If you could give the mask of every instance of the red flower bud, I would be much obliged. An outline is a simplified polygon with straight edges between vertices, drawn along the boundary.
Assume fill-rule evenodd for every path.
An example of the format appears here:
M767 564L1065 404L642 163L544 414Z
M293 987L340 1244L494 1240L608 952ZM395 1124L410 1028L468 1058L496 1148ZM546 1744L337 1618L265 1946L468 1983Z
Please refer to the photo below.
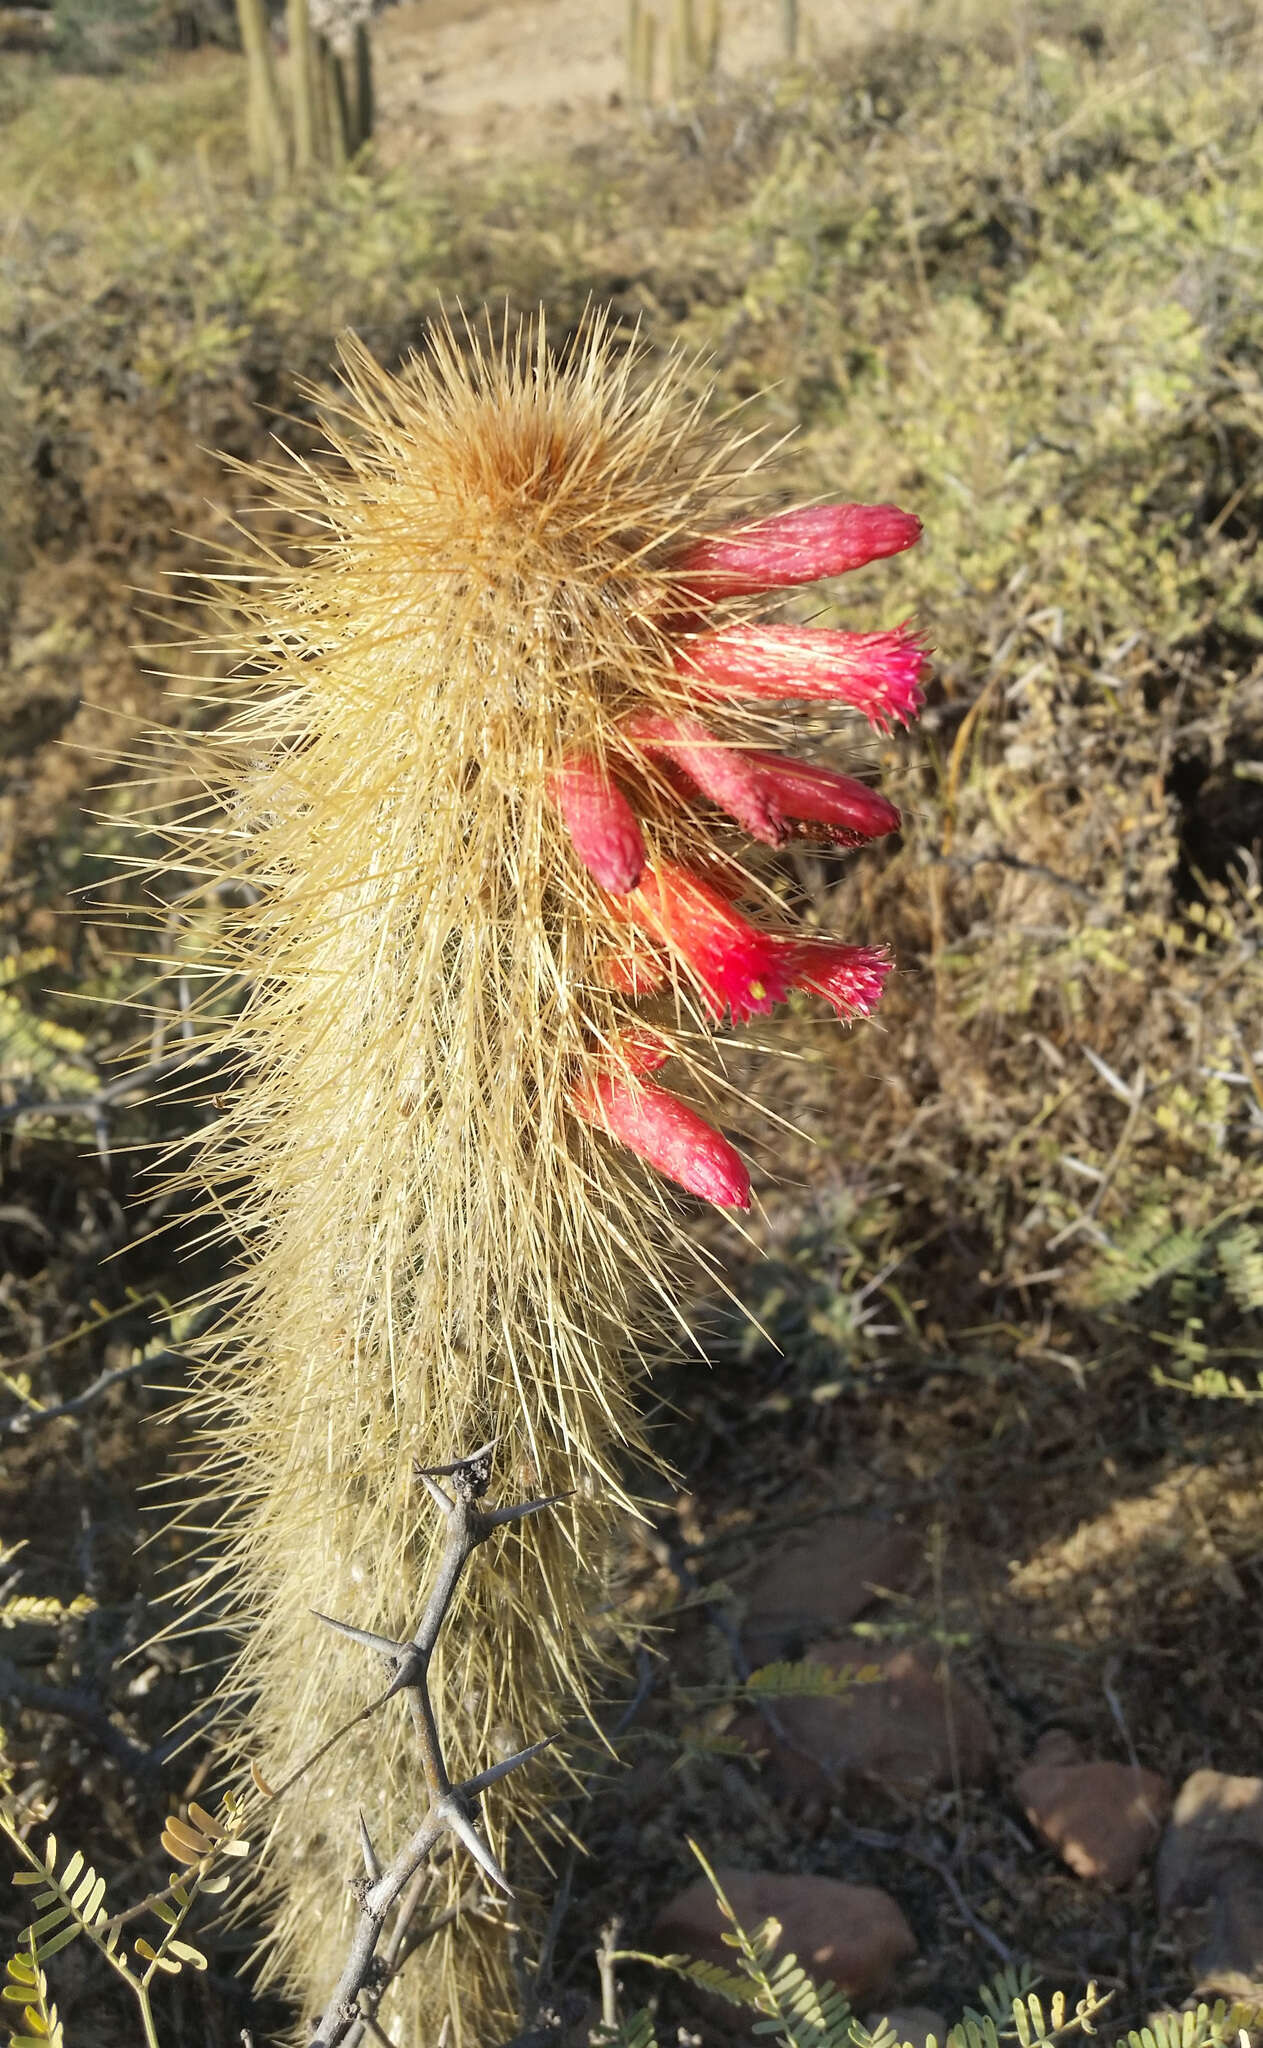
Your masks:
M835 844L852 845L880 837L899 828L900 812L878 791L840 772L757 750L749 750L742 759L761 776L780 814L812 827Z
M781 844L786 835L766 779L751 763L753 757L718 740L700 719L688 715L672 716L644 710L624 720L621 730L648 752L665 754L711 801L738 821L754 837L773 846Z
M876 728L885 731L892 722L906 723L920 710L926 654L916 636L905 626L884 632L856 633L830 629L787 626L739 625L694 638L680 646L676 665L700 693L778 701L790 699L846 704L862 712Z
M843 573L906 550L922 536L920 519L890 505L845 504L783 512L741 531L696 543L683 557L679 568L690 592L706 599L752 594L774 587L800 584Z
M635 887L643 870L646 853L638 822L627 798L590 756L571 756L550 779L550 788L577 854L603 888L622 895Z
M733 1147L697 1111L660 1086L607 1073L581 1081L570 1093L569 1106L582 1120L616 1138L661 1173L694 1194L718 1206L749 1209L750 1185L747 1170Z

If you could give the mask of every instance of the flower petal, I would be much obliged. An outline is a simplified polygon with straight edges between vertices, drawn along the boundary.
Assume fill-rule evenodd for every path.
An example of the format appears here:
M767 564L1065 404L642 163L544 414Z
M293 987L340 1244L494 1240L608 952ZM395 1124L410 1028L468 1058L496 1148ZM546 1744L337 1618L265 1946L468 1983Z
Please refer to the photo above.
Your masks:
M638 888L610 907L665 944L692 972L713 1015L718 1021L729 1009L735 1022L770 1012L777 1002L785 1001L794 979L794 963L780 940L754 926L713 886L700 876L663 859L655 871L647 869Z
M779 814L816 829L836 844L852 845L880 837L898 829L901 822L899 810L879 791L836 771L759 750L750 750L742 758L763 777Z
M695 544L683 557L679 568L690 592L709 599L758 593L769 588L800 584L843 573L906 550L922 537L921 520L891 505L845 504L787 511L739 531Z
M791 942L796 957L792 977L794 986L826 999L843 1019L856 1015L869 1016L879 1000L892 963L887 955L878 949L850 946L827 938Z
M792 699L846 704L862 712L877 729L886 730L892 722L907 723L921 709L926 653L916 635L904 625L889 631L860 634L831 629L788 626L739 625L685 641L676 655L677 667L699 693L777 701Z
M732 1145L693 1108L656 1084L629 1080L609 1073L583 1080L570 1092L569 1105L578 1117L622 1142L658 1171L692 1193L720 1207L750 1208L749 1173Z
M646 850L637 819L626 796L607 776L597 761L589 756L575 755L566 760L550 779L550 788L577 854L603 888L621 894L634 888L644 868Z
M786 836L766 779L751 764L751 756L722 742L697 717L642 711L630 715L620 729L647 752L664 754L712 801L740 823L754 837L773 846L781 844Z

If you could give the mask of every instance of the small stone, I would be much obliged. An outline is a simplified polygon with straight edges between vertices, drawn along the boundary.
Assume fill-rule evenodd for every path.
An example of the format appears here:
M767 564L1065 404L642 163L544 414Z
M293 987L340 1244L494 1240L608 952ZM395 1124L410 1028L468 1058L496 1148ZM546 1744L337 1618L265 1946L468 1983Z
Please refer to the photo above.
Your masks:
M860 1681L837 1697L777 1699L774 1712L786 1738L783 1742L756 1710L739 1714L727 1731L750 1749L770 1753L772 1782L790 1796L826 1794L851 1775L912 1793L931 1786L978 1783L986 1777L994 1756L994 1738L984 1706L972 1689L946 1669L934 1645L883 1646L852 1639L813 1647L805 1661L836 1671L877 1669L878 1677Z
M878 2011L869 2015L864 2023L874 2035L882 2025L893 2029L898 2044L911 2044L911 2048L926 2048L926 2044L931 2037L942 2048L948 2032L948 2024L944 2016L929 2008L911 2007L895 2007L885 2012Z
M1070 1732L1062 1728L1051 1728L1040 1737L1027 1765L1069 1765L1086 1761L1081 1747Z
M1117 1888L1132 1882L1147 1855L1156 1847L1171 1800L1170 1788L1159 1774L1110 1761L1047 1761L1047 1745L1043 1745L1019 1776L1014 1789L1031 1823L1076 1875Z
M852 1516L827 1517L781 1542L747 1580L737 1582L747 1606L742 1635L747 1654L755 1666L800 1655L808 1643L822 1635L846 1629L884 1590L906 1590L922 1562L923 1544L909 1529Z
M819 1982L831 1982L853 2002L872 1999L887 1988L897 1964L915 1953L915 1938L899 1906L881 1889L810 1875L777 1875L718 1869L715 1876L744 1930L751 1935L771 1916L781 1924L782 1933L775 1955L793 1954L806 1972ZM734 1971L735 1953L721 1938L730 1929L708 1880L703 1878L690 1885L665 1906L654 1927L658 1946L683 1952ZM729 2021L740 2024L739 2008L729 2008Z
M1193 1950L1196 1994L1217 1994L1250 2002L1263 2001L1263 1778L1223 1774L1206 1768L1193 1774L1180 1789L1158 1854L1156 1877L1159 1910L1165 1922L1178 1921Z

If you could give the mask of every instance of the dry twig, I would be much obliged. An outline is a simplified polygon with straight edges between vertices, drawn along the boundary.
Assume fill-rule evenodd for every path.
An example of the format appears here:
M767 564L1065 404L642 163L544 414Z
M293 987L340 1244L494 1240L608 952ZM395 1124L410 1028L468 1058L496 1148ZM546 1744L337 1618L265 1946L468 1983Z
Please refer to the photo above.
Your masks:
M555 1738L549 1736L456 1786L447 1771L428 1686L429 1663L468 1558L496 1529L556 1505L556 1497L483 1512L478 1505L490 1482L491 1443L463 1460L417 1473L447 1520L447 1535L437 1578L414 1638L399 1642L321 1615L325 1624L382 1655L392 1676L382 1700L405 1693L420 1751L429 1803L422 1819L386 1867L382 1868L361 1817L360 1830L366 1872L357 1887L361 1908L344 1968L313 2036L311 2048L339 2048L373 2028L376 2007L389 1979L375 1959L388 1912L405 1894L443 1836L453 1834L497 1888L511 1897L510 1884L474 1820L475 1803L484 1790L535 1756ZM370 1988L371 2005L361 2005L361 1994Z

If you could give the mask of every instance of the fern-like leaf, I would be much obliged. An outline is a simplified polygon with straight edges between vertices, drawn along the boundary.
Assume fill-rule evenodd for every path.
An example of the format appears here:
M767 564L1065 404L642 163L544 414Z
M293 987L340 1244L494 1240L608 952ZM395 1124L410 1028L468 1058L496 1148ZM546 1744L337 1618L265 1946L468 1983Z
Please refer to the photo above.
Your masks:
M801 1697L814 1698L843 1696L856 1685L876 1682L882 1674L879 1666L861 1663L837 1669L821 1664L799 1661L773 1663L755 1670L742 1683L740 1690L745 1697L761 1700Z
M89 1936L102 1951L112 1951L115 1938L99 1931L108 1917L104 1907L105 1882L76 1849L57 1874L58 1847L55 1835L48 1833L42 1863L8 1825L4 1828L35 1867L14 1874L15 1887L38 1887L33 1902L37 1915L27 1932L35 1944L36 1962L42 1965L83 1934Z
M1244 1221L1219 1238L1216 1248L1219 1264L1230 1296L1243 1313L1253 1313L1263 1309L1263 1241L1257 1228Z
M755 2034L772 2034L789 2048L851 2048L851 2009L848 1999L830 1982L815 1982L792 1955L781 1958L770 1975L770 1989L775 2013L753 2025Z
M10 2048L64 2048L64 2034L55 2006L49 1999L47 1981L38 1959L34 1937L27 1931L27 1950L10 1958L6 1965L6 1982L0 1997L23 2008L17 2022L10 2032Z
M1130 2031L1115 2043L1115 2048L1226 2048L1250 2037L1263 2021L1263 2008L1228 2002L1221 1999L1209 2007L1204 2002L1184 2013L1156 2014L1144 2028Z

